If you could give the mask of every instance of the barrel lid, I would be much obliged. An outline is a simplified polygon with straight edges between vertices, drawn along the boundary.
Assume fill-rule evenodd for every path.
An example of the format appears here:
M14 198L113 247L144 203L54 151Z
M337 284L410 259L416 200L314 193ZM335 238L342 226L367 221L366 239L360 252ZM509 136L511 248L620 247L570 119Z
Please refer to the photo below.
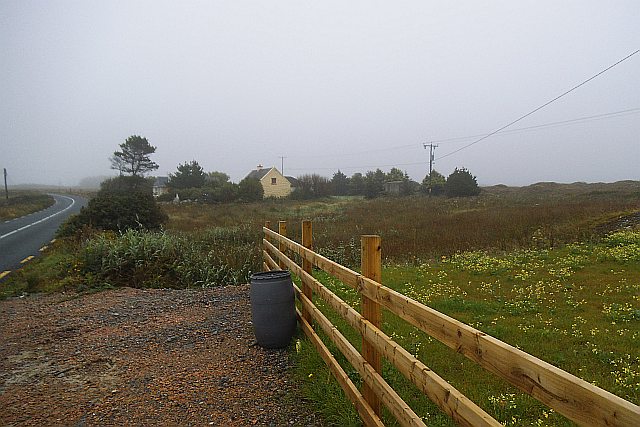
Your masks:
M290 278L290 272L287 270L273 270L273 271L253 273L251 277L251 281L269 280L286 279Z

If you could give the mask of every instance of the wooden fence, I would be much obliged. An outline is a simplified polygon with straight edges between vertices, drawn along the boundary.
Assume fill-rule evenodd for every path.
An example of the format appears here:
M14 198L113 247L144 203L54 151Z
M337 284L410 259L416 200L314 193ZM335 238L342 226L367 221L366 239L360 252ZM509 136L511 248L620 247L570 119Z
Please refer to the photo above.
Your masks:
M489 371L496 374L549 407L580 425L599 426L640 426L640 407L469 326L430 308L381 284L381 241L379 236L361 236L361 274L313 252L312 223L303 220L301 244L286 237L286 222L280 220L277 232L271 230L269 222L264 226L263 253L265 270L282 269L287 268L301 279L302 289L294 285L301 308L297 313L302 329L311 341L357 410L365 426L383 425L380 416L383 403L402 426L425 426L422 421L381 376L381 357L385 358L460 426L497 426L502 425L395 342L381 330L381 312L383 307ZM348 305L312 276L312 267L323 270L360 293L362 300L362 314ZM362 354L353 346L312 302L314 294L322 299L362 336ZM361 376L364 384L360 392L315 331L315 325L321 328ZM296 253L303 262L299 266L290 256Z

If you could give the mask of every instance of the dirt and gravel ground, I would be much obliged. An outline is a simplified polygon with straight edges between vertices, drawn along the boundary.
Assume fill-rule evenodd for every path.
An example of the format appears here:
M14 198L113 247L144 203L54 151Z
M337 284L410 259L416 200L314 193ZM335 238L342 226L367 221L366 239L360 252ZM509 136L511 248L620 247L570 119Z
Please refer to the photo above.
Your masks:
M0 425L65 425L69 426L110 425L205 425L228 426L263 425L322 425L321 421L296 396L296 388L290 376L291 363L285 350L266 350L256 345L250 320L249 287L245 285L202 290L144 290L127 288L80 296L67 294L39 295L0 301Z

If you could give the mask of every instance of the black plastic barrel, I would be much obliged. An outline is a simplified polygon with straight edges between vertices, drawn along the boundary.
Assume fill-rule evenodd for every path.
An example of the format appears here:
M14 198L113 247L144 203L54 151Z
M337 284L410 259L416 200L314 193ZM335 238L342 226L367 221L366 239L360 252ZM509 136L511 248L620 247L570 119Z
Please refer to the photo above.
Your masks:
M274 271L255 273L251 276L251 286L250 295L252 311L252 319L254 331L258 344L265 348L282 348L288 345L295 331L296 326L295 303L294 291L290 274L288 270L274 270Z

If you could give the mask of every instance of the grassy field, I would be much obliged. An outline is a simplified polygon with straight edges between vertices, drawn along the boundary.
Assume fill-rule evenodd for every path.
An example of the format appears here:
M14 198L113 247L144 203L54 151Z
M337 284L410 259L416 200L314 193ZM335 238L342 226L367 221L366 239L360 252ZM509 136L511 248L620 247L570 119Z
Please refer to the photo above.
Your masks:
M535 249L519 250L496 256L483 251L464 252L416 266L400 263L388 263L383 270L383 284L523 350L636 404L640 402L640 231L613 234L599 243L574 244L555 249ZM395 316L385 311L383 318L383 330L442 377L496 418L507 425L574 425L567 420ZM302 351L297 354L299 370L298 378L306 384L305 389L330 420L342 425L358 425L357 415L350 405L339 405L334 396L340 393L334 381L327 381L327 370L309 344L303 340ZM428 425L453 425L451 421L390 365L384 365L384 376ZM359 295L326 274L317 274L318 278L352 306L359 307ZM319 300L319 306L356 347L360 347L360 337ZM343 367L357 380L356 371L344 362ZM394 425L393 420L387 416L386 423Z
M261 203L224 205L168 204L164 207L170 218L167 229L189 231L214 227L248 226L259 229L268 219L276 229L278 220L287 220L289 233L294 239L300 239L300 222L305 219L312 220L315 226L314 243L320 251L347 265L359 265L359 254L353 248L359 248L359 236L365 234L379 234L384 242L384 257L388 260L432 259L458 251L479 250L503 251L540 246L549 247L568 242L590 239L598 229L613 221L619 216L637 210L640 205L640 182L623 182L614 184L569 185L543 184L517 189L501 186L486 188L479 197L457 199L417 197L372 199L337 198L313 202L285 201L266 201Z
M44 291L69 290L97 290L118 286L161 287L211 286L247 282L251 272L260 270L261 225L270 220L274 229L278 220L288 220L288 235L299 241L301 220L313 220L315 250L347 266L359 268L360 234L380 234L383 244L384 284L637 404L640 400L640 239L637 226L640 215L640 182L607 184L540 184L518 189L501 186L485 188L479 197L458 199L415 197L366 200L346 197L315 201L273 200L250 204L203 205L186 203L162 205L169 218L165 232L130 232L118 235L87 230L74 239L60 239L48 256L35 261L0 285L2 296ZM568 421L389 313L385 313L383 329L423 362L499 420L509 425L572 425ZM297 360L297 377L305 384L302 390L328 421L340 425L359 425L357 415L338 387L309 343L303 338L292 350ZM384 365L384 375L429 425L453 424L390 366ZM336 280L318 273L318 278L358 309L358 296ZM320 307L359 348L359 337L320 302ZM358 382L357 372L345 364L346 371ZM623 228L625 233L611 234Z
M20 217L46 208L50 206L54 203L54 198L48 195L29 191L24 191L16 192L12 191L8 200L6 199L4 193L2 193L2 198L0 198L0 221L4 221Z

